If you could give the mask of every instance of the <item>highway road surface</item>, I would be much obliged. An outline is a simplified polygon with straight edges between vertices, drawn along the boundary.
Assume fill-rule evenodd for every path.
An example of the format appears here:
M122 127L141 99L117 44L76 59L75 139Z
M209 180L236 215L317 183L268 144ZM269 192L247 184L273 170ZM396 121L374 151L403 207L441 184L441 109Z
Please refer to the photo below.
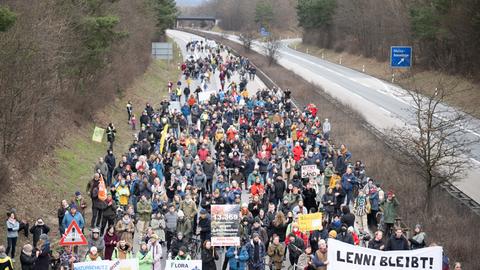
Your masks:
M359 113L372 125L380 131L384 131L394 127L410 126L414 124L414 118L410 98L405 90L396 85L384 81L360 72L289 48L288 44L299 41L299 39L283 40L277 57L278 63L312 83L320 86L329 94L343 103L349 105ZM453 184L474 200L480 203L480 142L471 146L471 152L465 160L472 164L466 175ZM467 115L468 124L463 127L463 139L476 141L480 140L480 120ZM436 117L448 118L454 112L453 108L446 106L441 106L442 114ZM252 49L264 55L264 43L254 40ZM228 39L241 44L240 39L236 36L228 35ZM203 31L212 34L221 35L217 32Z
M182 32L177 31L168 30L167 35L171 37L178 45L181 49L182 55L184 59L190 56L192 54L186 51L186 44L191 41L196 40L204 40L203 38ZM247 89L250 95L254 95L258 90L266 88L265 84L258 78L252 81L249 81L247 85ZM219 76L218 78L218 71L213 77L207 87L207 92L213 93L218 91L221 86ZM139 233L135 233L133 252L137 252L139 249L139 244L141 240L139 238ZM224 258L224 254L223 250L219 250L219 259L217 262L217 269L221 269L223 262ZM167 253L166 246L163 247L163 252L162 269L164 269L167 257ZM248 194L245 190L242 194L242 202L249 202L249 198ZM191 85L192 91L200 84L200 80L193 80ZM232 78L237 84L240 82L238 74L234 74ZM204 53L195 53L194 57L204 57L207 55ZM186 81L182 78L182 85L186 85ZM223 54L222 56L224 57L227 55ZM182 105L184 101L182 97Z

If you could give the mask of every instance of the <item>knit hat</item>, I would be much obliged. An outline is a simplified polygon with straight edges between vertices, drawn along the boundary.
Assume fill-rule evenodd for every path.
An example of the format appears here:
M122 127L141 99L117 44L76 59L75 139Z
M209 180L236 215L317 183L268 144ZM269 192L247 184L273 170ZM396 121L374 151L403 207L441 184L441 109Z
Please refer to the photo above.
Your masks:
M41 234L39 238L40 240L47 241L48 239L48 235L46 234Z
M335 230L331 230L329 233L329 238L336 238L337 236L337 232Z
M75 196L80 196L81 194L81 192L80 191L76 191L75 194Z
M252 235L252 239L256 238L254 237L259 237L259 234L256 232L255 231Z

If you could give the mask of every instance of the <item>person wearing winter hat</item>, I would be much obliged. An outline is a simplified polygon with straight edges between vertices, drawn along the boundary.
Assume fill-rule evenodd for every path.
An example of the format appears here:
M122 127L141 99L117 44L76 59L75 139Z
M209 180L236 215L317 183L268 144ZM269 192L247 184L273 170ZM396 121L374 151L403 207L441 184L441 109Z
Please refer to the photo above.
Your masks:
M395 196L394 192L390 191L387 194L387 199L381 204L381 208L384 214L384 223L386 227L386 235L387 239L390 238L391 233L392 235L392 230L394 226L395 220L397 216L397 209L399 205L399 203Z
M99 253L98 252L97 248L94 246L92 246L89 251L86 255L85 261L87 262L92 261L101 261L102 259Z
M184 236L188 241L192 235L192 222L184 217L186 216L182 210L178 210L177 215L178 219L177 220L177 224L176 231L178 232L182 232Z
M78 225L83 232L84 226L84 219L82 214L78 211L77 210L77 205L75 204L71 204L68 212L66 212L62 222L63 228L67 229L74 219Z
M159 241L160 238L156 233L152 234L149 240L148 246L150 251L152 255L153 263L153 269L161 269L161 262L163 254L162 246Z
M85 209L87 208L87 204L85 198L84 199L80 191L76 191L75 194L74 198L72 199L71 203L77 205L78 209L78 210L82 215L83 217L85 214Z
M337 232L335 230L331 230L328 235L329 238L336 239L337 235Z
M249 269L263 269L264 265L264 258L266 255L266 251L264 243L262 242L258 233L253 233L250 241L246 246L249 257L248 261L248 265Z
M36 247L36 256L35 269L48 269L50 261L50 251L51 253L49 238L48 240L48 235L42 233Z
M45 224L42 218L38 218L36 222L35 221L35 225L30 228L30 232L33 236L33 246L37 246L37 243L41 234L47 234L50 232L50 228Z
M91 231L91 235L89 239L88 240L88 244L89 248L94 247L96 247L98 255L101 256L102 256L105 248L105 242L103 238L100 234L100 229L98 228L93 228Z

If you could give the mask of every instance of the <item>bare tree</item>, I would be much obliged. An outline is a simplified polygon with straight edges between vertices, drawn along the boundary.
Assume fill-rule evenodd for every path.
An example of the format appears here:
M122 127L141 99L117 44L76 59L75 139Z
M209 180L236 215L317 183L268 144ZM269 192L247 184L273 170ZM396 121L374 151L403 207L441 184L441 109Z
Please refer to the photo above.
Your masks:
M452 182L458 179L469 165L467 154L468 155L470 151L470 146L478 140L465 136L465 130L469 121L468 115L453 108L445 106L445 102L447 98L451 93L452 86L440 80L432 94L427 95L423 94L416 88L407 91L411 101L413 117L414 121L413 128L393 128L389 134L390 141L399 149L404 151L410 159L407 163L423 178L425 189L425 210L430 214L432 209L432 199L433 190L439 186L447 182Z
M254 31L246 29L247 30L242 31L241 36L240 34L240 39L246 52L248 52L252 49L251 48L252 43L256 36Z
M277 61L278 55L281 43L278 39L273 36L271 36L266 40L264 49L268 60L269 65L271 65Z

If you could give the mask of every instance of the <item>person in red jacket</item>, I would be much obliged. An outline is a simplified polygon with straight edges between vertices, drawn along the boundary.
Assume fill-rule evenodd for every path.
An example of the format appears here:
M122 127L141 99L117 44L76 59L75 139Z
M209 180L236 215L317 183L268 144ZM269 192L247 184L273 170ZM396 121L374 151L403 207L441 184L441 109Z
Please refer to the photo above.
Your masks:
M299 227L297 223L293 223L291 233L293 233L298 238L303 240L305 248L307 245L308 247L308 239L307 235L299 230ZM286 237L285 242L286 245L288 246L290 240L289 237Z
M258 175L257 175L254 183L251 187L250 192L252 197L255 196L259 196L259 195L264 193L264 186L261 182L260 176Z
M295 162L297 162L302 158L304 153L303 150L303 149L298 142L295 145L294 149L293 147L293 153Z

